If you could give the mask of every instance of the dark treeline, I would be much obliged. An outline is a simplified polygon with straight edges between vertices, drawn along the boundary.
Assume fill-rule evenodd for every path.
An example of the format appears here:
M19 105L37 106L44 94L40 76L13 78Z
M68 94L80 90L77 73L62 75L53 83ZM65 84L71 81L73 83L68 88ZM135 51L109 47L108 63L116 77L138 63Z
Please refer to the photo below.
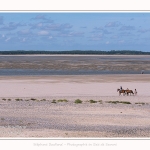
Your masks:
M14 50L10 51L0 51L0 55L19 55L34 54L74 54L89 55L87 54L94 55L150 55L150 52L135 51L131 50L118 50L104 51L98 50L100 51L94 50L84 50L86 51L81 50L77 50L63 51L49 51L39 50L41 51L37 50L27 50L29 51L23 50Z

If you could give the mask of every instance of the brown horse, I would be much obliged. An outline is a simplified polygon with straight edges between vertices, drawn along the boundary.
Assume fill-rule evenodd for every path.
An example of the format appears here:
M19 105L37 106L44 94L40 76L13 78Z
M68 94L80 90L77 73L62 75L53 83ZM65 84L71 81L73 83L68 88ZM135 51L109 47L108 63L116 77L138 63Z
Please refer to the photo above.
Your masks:
M117 93L119 90L119 96L120 96L122 92L124 96L126 94L126 90L121 89L123 90L117 89Z
M128 96L129 92L131 96L131 94L134 95L134 92L131 90L125 90L125 91Z

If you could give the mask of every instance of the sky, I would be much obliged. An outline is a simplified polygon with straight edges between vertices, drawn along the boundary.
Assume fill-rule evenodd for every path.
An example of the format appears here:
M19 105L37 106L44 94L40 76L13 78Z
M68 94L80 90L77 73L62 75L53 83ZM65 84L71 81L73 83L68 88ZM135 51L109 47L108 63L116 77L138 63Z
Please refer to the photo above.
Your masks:
M0 12L0 50L48 50L52 51L59 50L107 50L131 50L146 51L150 51L150 12L4 12Z

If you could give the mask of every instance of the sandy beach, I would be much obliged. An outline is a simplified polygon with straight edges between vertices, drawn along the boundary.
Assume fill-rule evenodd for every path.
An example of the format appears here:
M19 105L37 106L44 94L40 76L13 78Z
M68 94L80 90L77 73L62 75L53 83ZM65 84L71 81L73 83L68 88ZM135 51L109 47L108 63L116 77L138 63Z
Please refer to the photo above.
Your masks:
M150 87L150 75L142 74L135 74L121 75L76 75L68 76L70 75L58 76L0 76L0 137L52 137L63 137L61 138L70 137L123 137L150 137L150 95L149 91ZM136 88L138 93L137 95L119 96L117 90L121 85L124 89L128 88L132 90ZM80 99L81 103L75 103L76 99Z

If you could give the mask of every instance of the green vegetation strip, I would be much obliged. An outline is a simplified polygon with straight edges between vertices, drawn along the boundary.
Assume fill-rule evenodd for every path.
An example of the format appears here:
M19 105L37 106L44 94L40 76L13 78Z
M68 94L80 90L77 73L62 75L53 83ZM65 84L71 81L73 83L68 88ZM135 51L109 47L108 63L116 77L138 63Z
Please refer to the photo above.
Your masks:
M107 101L107 103L111 103L115 104L119 103L124 104L132 104L130 102L124 101Z
M82 100L78 99L77 100L76 98L75 103L78 104L82 103Z
M56 100L54 100L50 103L56 103Z
M138 104L145 105L145 103L143 102L139 102L134 104Z
M35 98L31 98L32 102L33 101L37 100Z
M17 101L22 101L22 99L16 98L18 99L14 99Z
M56 101L60 102L68 102L68 100L64 99L60 99Z
M126 101L106 101L106 103L119 104L117 103L124 104L132 104L130 102ZM57 100L53 99L51 103L64 102L68 102L68 100L64 99L59 99ZM85 102L93 103L97 103L100 102L98 103L103 104L103 102L104 101L100 100L97 101L92 99ZM73 102L76 104L80 104L84 102L83 101L79 99L77 99ZM38 100L34 98L32 98L29 100L36 101L46 101L46 99ZM139 104L144 105L148 103L139 102L134 104ZM22 99L18 98L14 99L17 101L23 101ZM1 99L5 101L8 100L5 98ZM7 101L11 101L11 99L8 99L9 100ZM25 101L30 101L28 100L30 99L26 100Z
M46 101L46 99L42 99L41 101Z
M93 100L89 100L90 103L97 103L97 101Z
M100 102L98 103L102 104L102 100L97 101L95 100L90 100L86 102L95 103Z

